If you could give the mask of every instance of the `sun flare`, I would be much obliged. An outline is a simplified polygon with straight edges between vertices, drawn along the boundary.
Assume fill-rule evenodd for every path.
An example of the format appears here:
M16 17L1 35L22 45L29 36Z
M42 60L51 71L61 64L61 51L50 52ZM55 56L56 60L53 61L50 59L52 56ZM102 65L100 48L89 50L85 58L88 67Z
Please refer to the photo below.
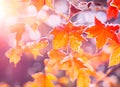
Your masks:
M0 18L1 18L5 17L6 13L5 15L5 4L3 0L0 0Z

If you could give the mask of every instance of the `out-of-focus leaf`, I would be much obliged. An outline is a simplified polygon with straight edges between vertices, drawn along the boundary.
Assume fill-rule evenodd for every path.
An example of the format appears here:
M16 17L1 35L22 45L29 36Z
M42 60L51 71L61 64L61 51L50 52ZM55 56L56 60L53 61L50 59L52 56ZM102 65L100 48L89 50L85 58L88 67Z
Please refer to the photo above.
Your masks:
M108 39L109 38L117 42L118 44L119 42L119 41L118 37L116 33L116 29L117 31L119 29L119 25L105 24L101 23L101 21L99 21L95 16L95 25L87 28L86 32L88 33L88 37L92 38L96 38L96 44L97 48L102 48Z
M24 52L29 53L31 53L34 57L35 60L37 57L38 56L43 56L40 51L47 47L48 46L48 42L47 38L43 38L41 39L37 42L30 42L27 44L26 45L24 49Z
M79 74L79 70L83 68L87 68L87 67L84 62L83 62L81 58L77 58L70 54L70 55L65 57L61 62L60 69L62 70L66 70L66 74L69 76L72 81L73 81L77 78Z
M7 83L3 82L0 82L0 87L10 87Z
M110 58L109 62L109 66L113 66L119 64L120 64L120 47L116 48L118 49L114 49L116 50L113 52L111 57Z
M51 50L48 52L48 56L52 59L57 59L55 60L59 59L58 60L62 59L67 55L65 53L60 50L53 50L55 49Z
M20 47L14 47L16 48L12 48L6 52L6 55L9 59L10 64L12 61L15 65L16 67L16 64L20 61L22 54L22 48Z
M35 6L38 11L44 6L45 1L43 0L32 0L32 2L31 3Z
M88 72L86 70L82 70L82 68L79 72L79 73L77 81L77 87L89 87L90 85L90 80Z
M28 83L25 83L23 87L38 87L34 82L30 81L26 82Z
M31 76L34 78L34 82L37 86L38 87L54 87L54 85L51 80L56 80L57 78L55 76L51 75L49 77L49 74L44 74L41 72L34 74Z
M11 28L11 32L14 33L16 33L16 39L17 43L21 40L22 36L25 31L25 25L23 24L17 24L13 25L9 28Z
M60 77L58 80L59 83L62 84L68 84L68 82L69 82L67 77Z
M48 55L50 59L46 60L48 61L44 60L47 61L45 63L46 67L45 68L46 72L56 73L60 66L61 61L66 55L63 51L59 50L53 50L55 49L51 50L50 50L48 54Z
M32 0L31 3L35 6L38 11L45 5L46 5L50 8L53 9L53 1L51 0Z

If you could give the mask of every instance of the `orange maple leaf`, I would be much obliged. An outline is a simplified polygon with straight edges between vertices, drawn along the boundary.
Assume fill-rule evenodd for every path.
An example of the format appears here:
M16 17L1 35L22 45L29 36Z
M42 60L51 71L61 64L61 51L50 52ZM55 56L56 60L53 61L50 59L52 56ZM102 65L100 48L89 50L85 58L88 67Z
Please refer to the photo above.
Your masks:
M87 26L81 26L83 25L79 26L77 26L73 25L70 21L69 23L61 25L62 26L59 26L52 30L51 34L55 35L54 36L53 42L52 42L54 50L55 49L57 49L62 48L68 46L69 43L71 48L71 49L75 51L79 51L81 43L81 41L85 40L84 39L81 34L84 32L84 28Z
M26 45L24 48L24 52L29 53L30 53L34 56L34 60L35 58L36 60L37 56L43 56L41 52L40 51L46 47L48 46L48 42L47 38L42 38L38 41L34 42L30 42L27 44Z
M31 76L34 78L34 82L37 86L38 87L54 87L54 85L51 80L57 80L57 79L54 75L47 73L49 74L45 74L41 72L37 73L36 73Z
M32 4L35 6L38 11L45 5L46 5L50 8L53 9L53 0L32 0L31 3Z
M102 48L108 39L109 38L117 42L118 44L119 42L119 41L118 37L116 33L116 29L117 31L119 29L119 25L105 24L101 23L101 21L99 21L95 16L95 25L87 28L86 32L88 33L88 37L92 38L96 38L96 42L97 48Z
M14 48L12 48L6 52L6 56L9 58L10 64L12 61L15 65L16 67L16 64L20 61L22 54L22 48L18 46Z

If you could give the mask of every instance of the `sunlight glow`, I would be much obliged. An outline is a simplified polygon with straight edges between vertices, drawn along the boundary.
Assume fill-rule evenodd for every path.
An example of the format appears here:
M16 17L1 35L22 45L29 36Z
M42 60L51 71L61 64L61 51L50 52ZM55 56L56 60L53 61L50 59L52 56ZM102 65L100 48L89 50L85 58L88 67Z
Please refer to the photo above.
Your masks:
M4 17L5 17L6 13L5 15L5 8L3 0L0 0L0 19Z

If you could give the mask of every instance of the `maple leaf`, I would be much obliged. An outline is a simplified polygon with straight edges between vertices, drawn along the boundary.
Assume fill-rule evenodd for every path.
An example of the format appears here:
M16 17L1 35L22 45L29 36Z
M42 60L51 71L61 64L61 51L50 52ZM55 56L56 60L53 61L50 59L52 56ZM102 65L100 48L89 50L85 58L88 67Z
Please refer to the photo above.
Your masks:
M79 51L81 41L85 40L84 39L81 34L84 32L84 28L87 26L81 26L83 25L79 26L77 26L73 25L70 21L69 23L65 24L62 25L57 27L51 31L51 34L55 35L54 36L53 42L52 42L54 50L55 49L57 49L65 47L69 44L70 41L70 46L72 50L77 51Z
M24 52L29 53L31 53L34 57L35 60L37 57L38 56L43 56L40 52L41 50L48 46L48 42L47 38L42 38L38 41L34 42L30 42L27 44L26 45L24 49Z
M119 47L116 49L115 50L112 54L109 61L109 66L113 66L119 64L120 64L120 47Z
M79 74L79 70L82 68L83 70L83 68L87 68L87 67L84 62L83 62L81 58L77 58L70 54L70 55L65 57L61 62L60 69L62 70L66 70L66 74L69 75L71 80L73 81L77 78ZM71 73L71 71L72 71L72 72Z
M11 33L16 33L16 39L17 43L20 41L25 30L25 25L23 24L17 24L13 25L10 27L11 31Z
M96 44L97 48L102 48L108 39L108 38L113 40L117 42L118 44L119 42L119 41L118 37L116 33L116 29L117 31L119 29L119 25L105 24L101 23L95 16L95 25L87 28L86 32L88 33L88 37L92 38L96 38Z
M22 54L22 48L18 46L14 48L12 48L6 52L6 55L9 59L10 64L12 61L15 65L16 67L16 64L20 61Z
M109 20L113 18L117 18L118 16L119 11L117 7L113 6L109 6L107 10L107 19Z
M32 0L31 3L32 4L35 6L38 11L45 5L46 5L50 8L53 9L53 0Z
M54 85L51 80L57 80L57 78L53 75L49 73L47 74L45 74L41 72L37 73L36 73L31 76L34 78L34 82L37 86L38 87L54 87Z
M78 78L77 81L77 87L89 87L90 85L90 80L89 75L87 71L83 69L82 68L79 72Z

